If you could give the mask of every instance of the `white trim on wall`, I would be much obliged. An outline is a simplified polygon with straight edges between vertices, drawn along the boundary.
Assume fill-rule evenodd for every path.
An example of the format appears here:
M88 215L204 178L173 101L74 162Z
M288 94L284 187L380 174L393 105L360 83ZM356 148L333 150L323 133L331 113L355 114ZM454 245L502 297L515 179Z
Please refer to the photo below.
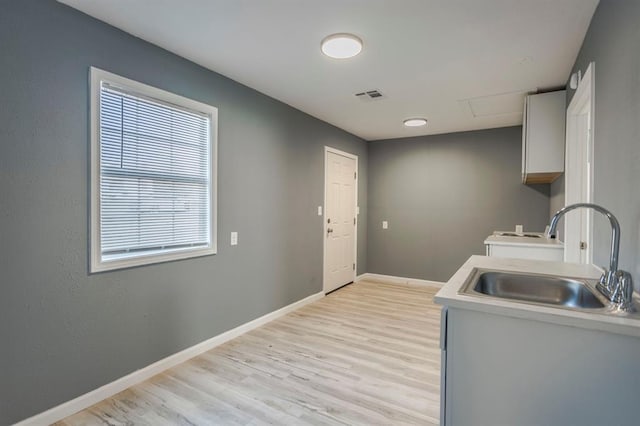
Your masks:
M444 282L426 280L402 277L378 274L370 273L365 273L356 277L356 282L361 281L368 281L381 282L393 284L412 286L425 286L436 287L440 288L444 286Z
M176 366L237 337L272 321L306 305L316 301L324 297L324 292L319 292L225 332L172 355L96 389L62 404L15 424L14 426L42 426L52 424L89 407L150 378L166 370Z
M354 263L353 280L355 283L358 267L358 227L359 223L358 190L358 184L360 176L358 157L357 155L343 151L328 146L324 146L324 168L323 185L324 189L323 200L323 261L322 265L323 269L323 291L326 291L326 270L325 266L326 258L326 234L328 225L326 221L326 209L327 193L326 182L328 169L327 160L327 154L329 152L349 158L354 159L355 161L356 176L355 183L355 205L356 225L354 231Z
M588 66L566 111L565 195L565 205L581 202L588 203L593 202L594 163L595 107L595 63L591 62ZM575 262L593 264L593 210L582 209L566 214L564 221L564 260L568 262ZM586 251L582 251L579 247L580 242L586 242ZM583 132L587 133L586 141Z

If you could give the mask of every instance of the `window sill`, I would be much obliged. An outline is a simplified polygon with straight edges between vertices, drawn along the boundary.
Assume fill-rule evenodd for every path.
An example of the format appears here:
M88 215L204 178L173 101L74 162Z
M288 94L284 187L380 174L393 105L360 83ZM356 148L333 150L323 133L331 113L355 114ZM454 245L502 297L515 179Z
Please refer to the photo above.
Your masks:
M216 246L214 243L212 246L201 248L183 248L171 250L158 250L142 254L134 254L112 255L105 258L100 258L100 253L92 261L90 272L93 273L103 272L134 267L185 259L213 255L217 253Z

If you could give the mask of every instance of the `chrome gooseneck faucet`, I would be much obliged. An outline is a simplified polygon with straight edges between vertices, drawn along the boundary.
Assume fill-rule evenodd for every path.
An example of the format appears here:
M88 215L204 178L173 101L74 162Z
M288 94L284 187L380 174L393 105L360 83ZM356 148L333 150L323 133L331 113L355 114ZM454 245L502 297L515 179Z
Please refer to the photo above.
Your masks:
M633 312L633 293L634 289L631 275L627 271L618 270L619 243L620 241L620 226L618 220L611 212L599 205L590 203L578 203L566 206L557 212L552 218L547 236L550 238L555 238L556 230L559 219L565 214L570 211L579 208L590 208L603 214L609 219L612 230L612 234L610 260L609 270L604 271L596 287L608 300L614 304L616 309L625 312Z

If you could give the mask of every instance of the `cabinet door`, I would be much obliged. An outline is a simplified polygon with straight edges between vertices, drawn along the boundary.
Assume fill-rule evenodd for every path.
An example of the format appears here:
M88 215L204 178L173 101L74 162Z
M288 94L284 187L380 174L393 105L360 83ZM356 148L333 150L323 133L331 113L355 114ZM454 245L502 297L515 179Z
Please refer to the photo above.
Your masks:
M526 246L520 246L494 245L490 245L490 256L494 257L539 260L545 260L562 262L564 252L561 247L548 247L542 246L538 247Z
M596 330L449 307L448 312L447 337L446 415L445 424L449 426L472 425L575 425L586 426L619 425L638 425L637 396L640 392L640 365L637 361L637 355L640 351L640 338Z
M541 173L560 172L564 171L565 110L565 91L560 91L528 96L526 122L526 173Z

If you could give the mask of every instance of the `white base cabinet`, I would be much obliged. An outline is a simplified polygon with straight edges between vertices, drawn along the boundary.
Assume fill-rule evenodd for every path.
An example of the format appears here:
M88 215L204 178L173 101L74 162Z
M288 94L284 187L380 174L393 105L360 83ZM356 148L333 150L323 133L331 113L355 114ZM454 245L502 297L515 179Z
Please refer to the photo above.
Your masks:
M640 338L612 333L450 307L444 307L441 344L443 350L441 398L442 410L441 424L449 426L470 425L573 425L590 426L638 424L637 398L640 393Z

